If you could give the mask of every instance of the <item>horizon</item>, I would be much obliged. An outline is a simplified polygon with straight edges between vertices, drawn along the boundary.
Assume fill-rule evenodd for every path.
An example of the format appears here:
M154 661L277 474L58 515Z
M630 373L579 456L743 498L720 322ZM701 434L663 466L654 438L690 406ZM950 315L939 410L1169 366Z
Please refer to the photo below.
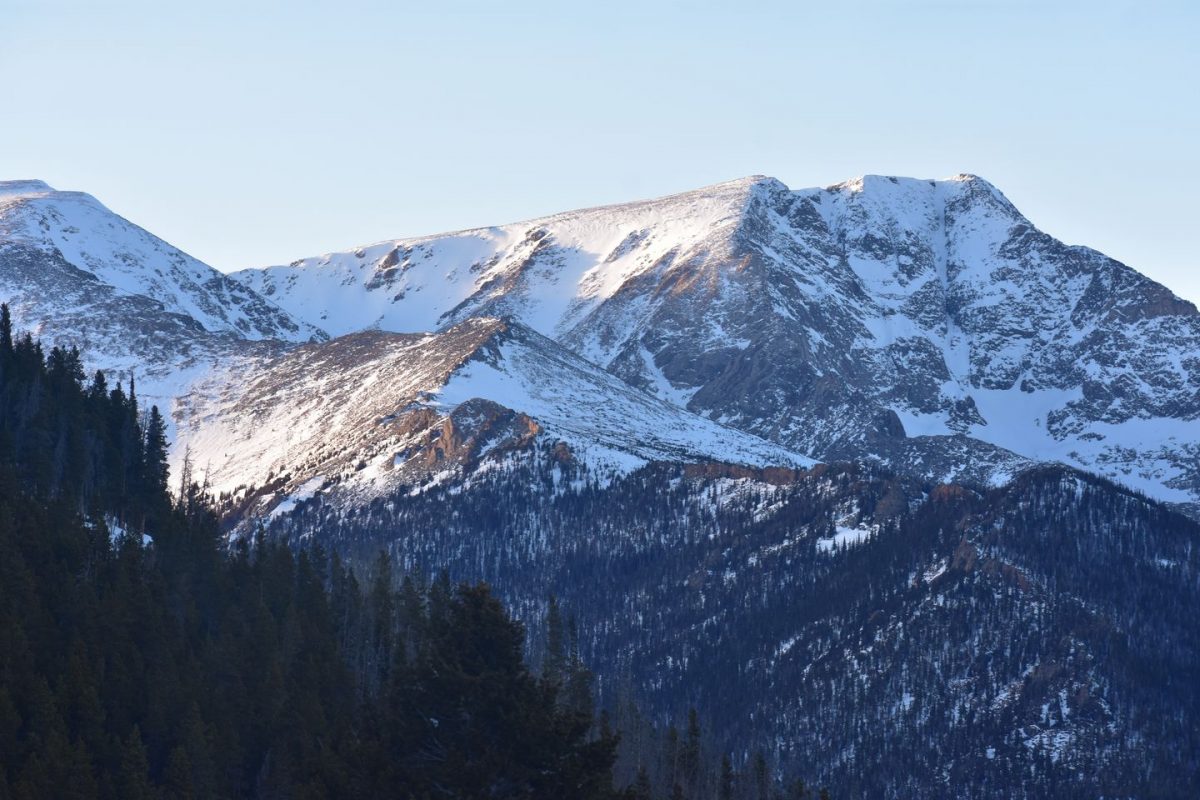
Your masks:
M80 0L0 0L0 68L20 77L6 87L16 123L0 127L0 177L42 179L59 189L83 191L160 237L223 272L280 263L377 241L423 236L680 193L751 174L768 174L795 188L826 186L863 174L938 178L969 171L996 185L1038 228L1067 243L1092 247L1200 303L1200 276L1192 239L1200 172L1200 107L1186 101L1200 75L1200 8L1182 2L1032 3L856 2L830 9L764 1L736 11L708 4L617 4L601 9L565 9L535 1L498 9L473 0L442 10L374 2L240 5L224 0L208 11L164 9L143 0L123 0L98 9Z

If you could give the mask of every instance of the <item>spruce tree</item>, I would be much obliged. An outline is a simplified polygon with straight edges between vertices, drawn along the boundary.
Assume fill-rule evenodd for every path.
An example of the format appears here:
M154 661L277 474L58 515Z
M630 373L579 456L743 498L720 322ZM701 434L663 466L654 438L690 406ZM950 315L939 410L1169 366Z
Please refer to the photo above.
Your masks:
M107 401L109 393L105 376L101 370L98 370L94 373L92 382L89 387L87 393L88 400L95 406L103 403Z
M166 497L169 484L168 447L165 423L156 405L150 407L144 440L143 475L143 489L148 506Z
M771 794L771 779L765 756L761 749L756 751L753 763L754 795L754 800L770 800Z
M565 678L566 658L566 636L560 608L556 596L550 595L547 616L547 638L546 649L543 661L542 678L553 685L562 685Z
M6 304L0 304L0 355L7 356L12 354L14 348L12 322L9 306Z
M718 800L733 800L734 792L734 774L731 761L728 754L724 754L721 760L719 781L718 784Z
M650 778L645 766L641 765L638 769L634 783L631 789L632 797L636 800L653 800L653 790Z
M701 730L696 709L692 706L688 713L688 727L680 755L680 769L684 783L690 794L694 794L700 789L701 753Z
M564 688L564 703L569 710L589 719L594 715L593 687L594 676L583 661L580 652L578 628L576 620L573 615L568 622L568 650Z
M147 755L139 727L135 725L123 743L118 778L118 787L122 800L153 800L154 792L149 777L149 767Z

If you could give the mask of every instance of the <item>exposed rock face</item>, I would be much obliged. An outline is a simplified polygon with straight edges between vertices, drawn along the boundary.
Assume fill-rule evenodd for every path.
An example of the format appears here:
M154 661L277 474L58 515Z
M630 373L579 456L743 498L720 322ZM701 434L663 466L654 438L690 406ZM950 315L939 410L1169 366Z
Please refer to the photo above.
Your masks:
M871 458L921 477L999 482L1036 461L1062 461L1091 469L1173 502L1194 503L1200 496L1200 446L1192 429L1200 416L1200 318L1194 306L1127 267L1087 248L1067 246L1038 230L995 188L976 176L962 175L942 182L869 176L828 188L793 191L770 178L751 178L659 200L561 214L521 224L383 244L236 276L298 317L337 333L367 324L402 331L449 325L479 313L511 315L637 387L677 405L823 460Z
M475 398L458 405L447 416L439 418L428 410L410 416L410 422L406 426L410 435L420 431L425 435L409 448L396 455L396 460L417 469L436 470L452 464L458 465L476 462L486 453L526 449L534 443L541 429L536 421L524 414L515 412L489 400Z

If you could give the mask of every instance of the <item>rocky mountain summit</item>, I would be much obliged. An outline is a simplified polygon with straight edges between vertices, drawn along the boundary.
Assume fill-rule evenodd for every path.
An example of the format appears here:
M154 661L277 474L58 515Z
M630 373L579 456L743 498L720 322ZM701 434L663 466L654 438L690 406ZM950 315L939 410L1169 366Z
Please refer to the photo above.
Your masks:
M409 333L449 327L475 315L508 315L650 395L819 460L872 459L901 472L933 479L998 484L1035 463L1062 462L1096 472L1170 502L1193 506L1200 497L1200 454L1194 429L1200 416L1200 318L1195 307L1135 271L1088 248L1067 246L1038 230L995 187L973 175L938 181L868 176L822 189L791 190L775 179L754 177L656 200L566 213L512 225L388 242L233 275L296 317L335 335L368 328Z
M86 193L57 191L40 181L1 181L0 186L0 298L10 306L16 327L30 331L45 343L79 347L89 367L102 368L123 381L136 374L148 396L168 410L192 381L244 353L273 351L296 342L327 338L324 333L295 319L242 284L186 254L116 214Z

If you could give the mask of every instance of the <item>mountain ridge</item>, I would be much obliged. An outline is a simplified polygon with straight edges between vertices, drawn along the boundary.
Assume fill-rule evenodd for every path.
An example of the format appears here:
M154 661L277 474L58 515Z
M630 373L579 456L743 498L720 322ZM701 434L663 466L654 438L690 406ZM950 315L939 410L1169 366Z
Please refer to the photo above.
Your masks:
M1175 502L1194 503L1200 492L1192 445L1180 425L1200 413L1195 394L1200 327L1194 306L1127 267L1087 248L1065 245L1036 229L994 185L966 172L941 181L868 175L823 188L791 190L776 179L754 176L652 200L572 211L509 225L378 243L364 248L233 275L298 316L337 333L357 326L396 330L435 329L477 314L512 316L643 390L824 461L872 457L899 470L920 470L924 461L944 464L940 477L997 482L1012 472L989 456L951 465L952 438L962 435L1033 461L1059 461L1099 472ZM1127 438L1111 426L1139 428ZM1154 425L1168 433L1154 442Z
M996 485L1035 463L1058 462L1093 471L1200 514L1200 446L1189 431L1200 414L1200 317L1193 306L1135 271L1088 248L1065 245L1040 231L989 181L965 173L940 181L867 175L827 187L792 190L773 177L752 176L655 199L568 211L518 223L382 243L278 267L221 275L104 208L96 199L31 180L0 183L0 241L6 266L0 281L18 324L56 343L81 346L86 359L121 375L137 375L145 395L171 409L176 426L232 373L228 365L265 364L302 342L362 331L436 332L478 317L511 319L657 400L819 461L867 460L924 479Z
M81 346L85 363L123 381L136 369L138 399L170 409L173 481L196 481L212 493L235 551L253 533L303 549L317 544L360 566L376 562L382 548L403 573L491 581L530 628L534 654L548 637L537 627L548 591L580 619L578 650L597 669L600 705L624 714L631 695L656 719L677 719L698 705L720 748L762 747L772 760L867 797L1196 796L1198 522L1166 506L1200 510L1200 330L1194 308L1124 265L1041 233L992 186L970 176L944 183L870 176L833 187L793 191L769 179L449 236L394 242L252 275L251 285L221 293L187 277L206 272L107 211L73 216L77 201L28 182L11 192L42 196L0 202L0 296L46 345ZM22 436L23 396L5 389L16 436ZM54 449L26 436L23 444L52 466ZM109 247L112 229L132 235L134 246Z
M216 379L218 390L205 390L180 416L179 441L196 467L209 473L213 491L250 498L264 513L323 491L354 504L452 475L464 478L475 470L509 456L588 462L591 472L603 481L655 460L722 460L755 466L811 466L811 461L770 443L721 426L643 394L511 319L473 318L434 335L366 331L273 354Z

